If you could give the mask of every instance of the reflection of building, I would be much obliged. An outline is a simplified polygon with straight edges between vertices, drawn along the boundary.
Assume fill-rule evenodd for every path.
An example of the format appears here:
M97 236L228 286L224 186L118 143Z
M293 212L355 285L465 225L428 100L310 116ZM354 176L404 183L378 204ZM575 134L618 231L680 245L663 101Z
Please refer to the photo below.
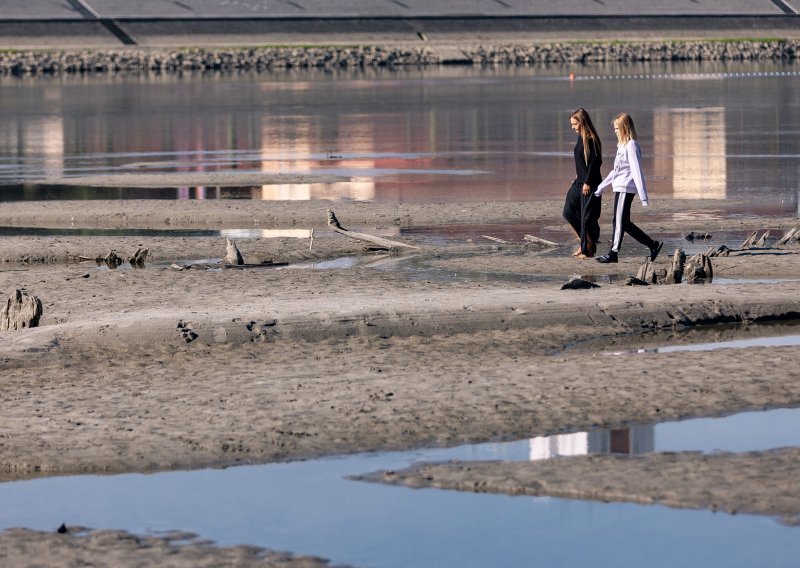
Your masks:
M530 440L530 460L539 460L562 456L569 456L593 454L616 454L635 455L655 451L655 430L653 425L607 430L598 430L534 438Z
M261 131L261 154L260 171L270 173L310 173L319 166L322 156L314 157L314 152L311 145L316 133L312 131L312 124L307 120L275 120L274 123L264 124ZM328 183L300 183L263 185L260 194L252 197L265 200L304 200L319 199L336 200L340 199L369 200L375 198L375 183L367 176L358 176L358 172L375 168L374 160L348 160L328 154L327 159L335 163L335 168L353 170L353 180ZM356 121L337 125L337 133L342 146L352 153L371 152L373 148L371 125L366 121Z
M663 109L655 112L653 125L654 137L654 176L671 181L673 197L680 199L725 199L727 192L726 142L725 109L720 107L708 107L695 109Z

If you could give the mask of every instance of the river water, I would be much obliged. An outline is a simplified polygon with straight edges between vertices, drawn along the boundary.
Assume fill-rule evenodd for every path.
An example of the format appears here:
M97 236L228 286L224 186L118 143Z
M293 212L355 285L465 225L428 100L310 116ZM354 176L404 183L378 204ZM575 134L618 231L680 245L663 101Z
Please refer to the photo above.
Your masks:
M347 476L388 469L397 470L416 462L455 460L537 460L588 454L638 455L654 451L757 451L800 444L800 409L779 409L765 412L748 412L724 418L692 420L554 435L501 444L481 444L453 448L353 455L290 463L171 473L57 477L0 484L0 529L21 526L52 531L60 524L123 529L136 533L159 533L180 528L227 546L242 543L323 556L337 563L379 567L596 566L708 567L795 566L800 549L800 528L782 525L772 518L622 503L605 503L541 497L513 497L432 489L414 490L348 480Z
M748 198L747 210L767 215L797 212L800 174L800 64L792 62L724 63L719 62L537 67L446 66L425 68L342 70L284 70L261 73L238 73L0 78L0 200L123 198L212 198L361 200L390 202L511 201L562 197L574 176L571 152L576 138L569 128L568 113L580 105L590 110L604 144L604 174L613 164L615 140L610 122L619 111L629 112L637 123L651 197L704 198L721 202L729 198ZM160 172L242 172L339 174L347 180L334 183L267 184L241 187L199 186L172 188L98 187L64 185L63 178L114 173L156 173ZM713 204L703 214L714 215Z
M660 197L747 200L738 211L770 216L797 213L800 199L800 64L770 63L690 63L533 67L450 67L251 73L0 78L0 201L117 198L207 199L316 199L411 202L561 199L574 176L569 112L580 105L590 110L603 140L606 173L613 160L614 140L610 122L619 111L627 111L636 119L652 201ZM25 525L48 530L63 522L144 532L186 528L221 544L248 543L319 555L364 566L428 566L507 565L792 566L800 552L799 530L763 517L668 509L664 507L407 490L346 481L343 477L380 468L399 468L417 459L453 459L448 452L422 450L398 455L372 454L285 464L151 475L55 477L0 485L0 528ZM179 172L250 172L341 175L348 181L247 186L190 186L174 188L101 187L69 183L68 178L110 174ZM673 447L664 443L670 436L649 425L632 438L663 452L698 449L687 441L715 430L705 421L690 434L680 432ZM519 442L522 460L581 442L602 444L604 432ZM734 422L725 427L739 443L743 432L797 432L797 413L768 415L766 424ZM715 440L706 450L746 451L754 447L722 446ZM798 444L795 437L769 442L765 447ZM693 216L717 215L713 205Z

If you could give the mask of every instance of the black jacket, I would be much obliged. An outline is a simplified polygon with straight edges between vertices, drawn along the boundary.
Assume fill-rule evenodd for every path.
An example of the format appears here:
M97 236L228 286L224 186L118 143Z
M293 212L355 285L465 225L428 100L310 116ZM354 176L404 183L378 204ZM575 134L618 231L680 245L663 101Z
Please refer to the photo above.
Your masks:
M582 138L579 136L574 149L574 153L577 181L587 184L594 190L599 184L603 178L600 172L600 167L602 163L602 157L598 151L596 145L590 142L589 149L588 164L584 157L584 148Z

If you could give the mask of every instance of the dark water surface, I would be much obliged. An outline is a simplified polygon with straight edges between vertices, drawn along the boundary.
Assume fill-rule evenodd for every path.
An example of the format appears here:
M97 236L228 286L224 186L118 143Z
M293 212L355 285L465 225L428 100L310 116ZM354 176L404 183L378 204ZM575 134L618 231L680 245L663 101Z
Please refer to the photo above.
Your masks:
M568 126L568 112L581 105L590 110L604 143L604 174L612 166L615 142L610 121L622 109L634 116L643 150L651 195L722 200L731 197L751 199L750 212L782 214L798 210L800 165L800 63L753 63L687 63L530 67L445 67L328 71L274 71L261 73L0 78L0 200L153 198L342 199L394 202L497 201L561 198L575 175L571 152L576 138ZM111 173L199 172L331 173L347 176L350 181L234 187L132 188L75 187L46 180Z

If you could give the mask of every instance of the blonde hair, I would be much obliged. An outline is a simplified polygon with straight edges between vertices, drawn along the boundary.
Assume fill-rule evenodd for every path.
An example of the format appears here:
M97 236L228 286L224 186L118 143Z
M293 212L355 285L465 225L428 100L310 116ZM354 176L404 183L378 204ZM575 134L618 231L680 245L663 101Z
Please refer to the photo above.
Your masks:
M632 118L626 113L620 113L615 118L613 122L613 126L618 129L617 136L620 143L624 144L632 140L637 140L637 135Z
M589 149L589 143L594 144L597 155L602 155L602 146L598 135L587 111L582 108L578 108L570 115L570 119L574 119L578 122L580 135L582 139L584 152L584 162L588 167Z

